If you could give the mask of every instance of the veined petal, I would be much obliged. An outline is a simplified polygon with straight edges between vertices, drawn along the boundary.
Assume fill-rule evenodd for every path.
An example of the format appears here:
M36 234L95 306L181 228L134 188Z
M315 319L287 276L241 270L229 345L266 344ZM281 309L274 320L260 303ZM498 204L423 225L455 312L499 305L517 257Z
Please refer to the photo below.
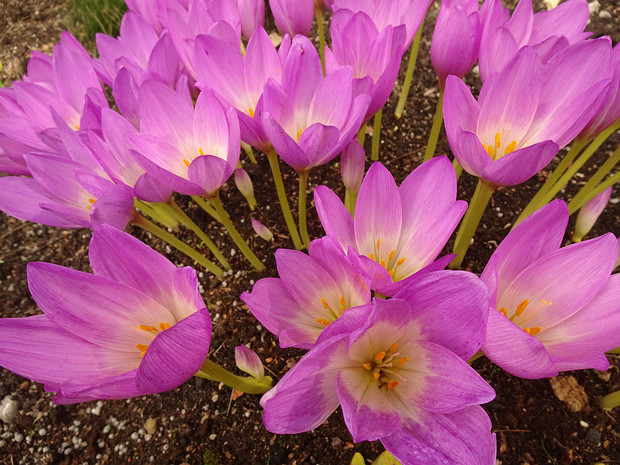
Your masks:
M337 195L326 186L317 186L314 191L314 200L319 218L324 229L327 235L334 237L340 244L344 251L355 244L355 239L353 222L353 218Z
M265 30L259 25L255 30L248 42L245 58L245 66L244 70L246 86L251 97L257 101L262 93L265 84L269 78L273 78L275 81L280 82L282 75L282 64L274 46Z
M556 376L559 372L542 343L535 337L528 334L495 309L490 309L489 314L486 339L481 349L487 357L507 372L519 377L529 379L536 379Z
M614 235L610 233L603 236L559 249L538 260L520 273L508 287L504 293L498 296L498 306L503 307L510 311L515 309L526 299L530 302L522 312L513 321L522 328L540 327L543 331L561 322L576 312L584 305L594 298L603 287L612 271L617 251L617 241Z
M304 130L299 139L298 144L301 149L305 154L309 161L310 165L302 168L309 168L327 163L337 155L337 151L340 138L340 133L339 129L333 126L326 126L320 123L315 123ZM299 167L295 169L299 170Z
M501 72L504 68L517 53L519 49L519 47L512 34L504 27L500 27L482 39L480 45L479 63L480 79L485 84L493 72Z
M321 123L328 126L342 127L350 110L352 97L352 69L348 66L340 68L329 75L321 81L315 92L309 109L308 118L308 124Z
M479 104L474 98L469 87L460 79L455 76L451 77L447 76L443 107L445 125L447 137L454 152L458 143L458 128L475 134L480 110Z
M81 379L62 385L52 400L58 405L77 403L100 399L125 399L146 394L139 390L136 385L136 371L135 369L120 375L99 380L90 380L90 382ZM47 385L45 390L49 390Z
M180 385L199 371L209 350L212 329L210 316L207 308L203 308L158 334L148 348L136 375L136 386L145 393L153 393L164 392Z
M494 465L496 461L496 444L495 435L490 433L491 423L485 411L479 406L473 406L444 415L432 414L419 410L415 418L404 420L402 427L395 433L387 437L381 438L383 445L399 460L404 463L420 463L420 458L424 457L424 465Z
M455 133L455 145L451 145L454 155L460 165L470 174L477 177L483 177L486 168L492 165L493 161L486 151L483 147L481 142L475 133L462 130L461 127L457 127Z
M568 210L565 202L559 199L551 202L527 218L505 237L492 256L497 256L498 260L490 260L482 274L481 279L491 287L491 281L496 279L491 277L497 273L496 295L503 295L507 287L524 269L541 258L558 249L561 245L568 222Z

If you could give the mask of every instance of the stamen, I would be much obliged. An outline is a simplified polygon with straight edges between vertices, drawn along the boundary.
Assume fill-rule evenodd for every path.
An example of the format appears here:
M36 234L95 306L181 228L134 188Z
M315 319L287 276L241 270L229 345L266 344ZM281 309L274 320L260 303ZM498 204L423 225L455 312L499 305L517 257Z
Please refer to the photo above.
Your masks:
M505 156L506 155L514 151L516 147L517 143L516 139L515 141L514 139L506 148L504 152Z
M298 129L297 132L297 142L298 142L303 132L303 129Z
M378 251L380 248L381 238L378 238L376 247Z
M248 112L250 117L253 118L254 118L255 110L251 107L250 107Z
M171 326L170 324L166 322L162 323L160 322L158 325L161 331L164 331L170 328Z
M384 351L379 351L374 357L376 361L381 362L384 358L386 354Z
M389 350L392 352L395 352L396 351L398 346L398 342L395 342L390 348Z
M395 270L393 269L391 269L388 272L390 275L392 279L394 276Z
M503 307L499 309L499 312L502 314L507 317L507 309Z
M386 267L385 259L381 259L380 265L384 268Z
M524 331L528 334L533 336L541 332L541 328L539 327L534 327L530 328L523 328Z
M141 330L157 334L159 332L157 328L153 326L143 325L138 325L137 328Z
M204 155L204 152L202 148L200 146L198 149L199 153L199 155L202 155L200 156Z
M397 365L402 365L410 360L408 357L403 357L399 359L397 363L399 364Z
M89 203L93 204L97 201L95 199L91 198L88 199Z
M395 380L391 380L387 385L387 389L390 390L397 386L399 383L399 382Z
M391 262L393 259L395 255L395 250L393 249L390 253L388 257L388 262Z
M368 362L362 365L366 370L371 371L372 369L372 367L370 363Z
M517 307L515 311L515 315L518 317L524 312L529 303L529 301L530 300L526 299L520 303Z
M326 327L327 326L331 323L331 322L325 319L323 319L319 318L319 319L314 320Z
M79 131L80 128L79 125L75 124L73 125L76 131Z
M498 148L500 148L500 134L498 131L495 136L495 146Z
M367 256L372 260L375 261L374 255L371 253Z
M323 306L325 309L329 309L329 305L325 299L323 298L321 298L321 302Z
M378 380L380 377L380 371L376 370L373 374L374 379Z
M490 145L486 149L489 156L494 159L494 147Z
M137 344L136 347L141 353L141 355L143 358L145 354L148 349L148 346L143 344Z
M187 167L189 167L190 163L187 159L186 160L184 157L183 162L186 166Z
M402 265L405 261L405 257L404 257L400 259L399 259L397 263L396 264L397 267Z
M347 306L346 301L343 296L341 296L339 302L340 300L341 307L343 311L346 310Z

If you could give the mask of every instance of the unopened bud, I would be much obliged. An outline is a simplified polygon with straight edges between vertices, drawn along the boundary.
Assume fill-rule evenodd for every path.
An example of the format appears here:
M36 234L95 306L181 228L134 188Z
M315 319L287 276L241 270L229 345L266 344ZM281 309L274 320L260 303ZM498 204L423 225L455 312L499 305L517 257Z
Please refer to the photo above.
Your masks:
M572 238L574 242L580 242L583 238L592 228L609 201L612 191L612 186L611 186L584 204L581 208L577 217L575 226L575 230Z
M252 211L256 206L256 202L254 194L253 185L250 177L246 170L242 168L237 168L234 172L234 180L236 185L238 189L241 193L246 199Z
M251 217L251 223L253 228L257 235L263 239L268 242L273 240L273 233L263 224L259 221Z
M263 364L256 353L245 345L241 345L236 347L235 348L235 359L237 367L244 372L259 380L263 379L265 376Z
M363 148L355 138L344 149L341 156L341 175L346 189L352 192L357 192L359 189L363 179L365 164L365 153Z

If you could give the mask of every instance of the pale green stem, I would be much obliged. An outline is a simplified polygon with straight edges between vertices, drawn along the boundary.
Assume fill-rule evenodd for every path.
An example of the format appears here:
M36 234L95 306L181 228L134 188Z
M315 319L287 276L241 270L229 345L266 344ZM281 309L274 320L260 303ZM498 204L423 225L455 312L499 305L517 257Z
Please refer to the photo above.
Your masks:
M192 195L191 198L208 214L219 223L222 223L219 217L219 216L213 207L206 202L201 196L197 195Z
M618 347L609 351L607 351L607 353L616 354L620 354L620 347Z
M474 361L484 356L484 353L481 351L483 350L480 350L470 358L467 362L467 363L471 365Z
M358 141L363 148L364 144L364 143L366 131L366 123L365 125L364 123L358 131L357 135L358 137Z
M524 219L543 206L541 203L544 197L553 187L558 180L575 158L587 144L587 140L581 139L575 139L569 150L553 172L526 206L521 213L515 222L513 228Z
M578 210L583 204L583 199L587 197L590 193L620 161L620 146L613 153L582 188L568 204L569 211L571 214ZM575 206L579 205L579 207Z
M248 394L263 394L272 388L272 379L269 375L259 379L252 377L241 376L235 375L211 360L205 359L203 364L195 376L223 383L228 386Z
M171 215L167 206L165 203L156 203L144 202L134 197L134 206L141 212L149 216L166 227L172 229L176 229L180 223Z
M580 204L573 205L574 211L569 211L569 213L573 213L583 206L586 203L591 200L602 192L609 187L620 181L620 170L617 173L607 179L589 192L583 199Z
M293 217L290 208L283 182L279 166L278 156L272 146L264 153L266 153L275 183L278 197L284 218L296 250L300 250L303 246L302 242L300 237Z
M411 86L413 73L415 68L421 37L424 21L423 19L417 32L410 48L410 55L405 77L395 112L395 117L399 120L402 116Z
M553 199L553 198L570 180L593 155L596 151L613 132L617 129L619 125L612 125L611 127L600 133L570 167L565 172L560 178L546 194L543 198L539 208L545 205Z
M179 222L189 229L193 231L205 244L225 269L231 269L230 265L218 247L194 221L180 208L172 198L168 201L168 205L171 209L178 217Z
M463 220L458 231L454 246L454 252L458 256L450 263L449 268L454 269L460 268L471 241L477 228L488 203L495 189L493 185L481 179L480 179Z
M382 120L382 116L383 108L382 108L375 114L374 119L373 130L372 145L371 160L376 162L379 158L380 136Z
M299 230L302 241L305 248L309 246L310 241L307 229L307 215L306 200L307 196L306 192L309 173L309 168L298 173L299 179L298 213L299 221Z
M459 163L455 157L452 163L456 176L456 180L458 181L463 171L463 169L461 165Z
M439 135L442 127L443 121L443 106L444 90L444 86L440 85L440 91L436 109L433 121L431 130L428 141L425 151L424 161L430 160L434 155Z
M607 410L610 410L619 406L620 406L620 391L616 391L603 397L601 400L601 407Z
M224 207L219 196L219 189L217 192L208 198L208 202L214 207L223 225L237 246L243 254L254 267L258 271L262 271L265 267L264 265L253 252L236 229Z
M252 148L250 145L242 141L241 142L241 146L244 151L250 160L252 164L257 164L257 161Z
M157 226L141 215L136 215L135 219L132 222L133 224L163 240L173 247L180 251L199 264L217 276L223 276L223 270L205 257L167 231Z
M345 191L345 206L350 213L352 217L354 217L356 202L359 190L351 191L347 189Z
M318 6L315 2L315 14L317 22L318 33L319 37L319 51L322 70L324 76L326 75L325 60L325 37L323 15L323 8Z

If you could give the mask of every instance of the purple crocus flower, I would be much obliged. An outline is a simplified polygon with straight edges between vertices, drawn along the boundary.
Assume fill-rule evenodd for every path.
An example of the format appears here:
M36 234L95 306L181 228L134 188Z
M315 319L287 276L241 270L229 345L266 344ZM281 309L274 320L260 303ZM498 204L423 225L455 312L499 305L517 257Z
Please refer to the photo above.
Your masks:
M431 1L427 0L333 0L332 9L334 13L341 9L351 10L353 12L363 12L367 14L375 24L378 30L381 31L388 26L396 27L400 25L405 25L406 29L406 37L404 49L407 49L411 44L423 20Z
M462 167L471 174L481 178L496 186L520 184L545 167L557 152L577 135L592 116L597 107L592 104L611 81L611 45L608 37L582 42L564 49L544 64L532 47L523 47L508 65L485 82L477 102L469 89L458 77L448 76L443 109L447 136L454 155Z
M269 5L275 21L278 28L283 34L287 34L292 37L298 34L308 37L310 33L314 16L315 0L269 0Z
M263 90L264 111L262 115L264 129L276 151L285 162L299 172L328 162L335 157L350 140L354 137L360 126L368 108L370 97L366 95L354 96L352 86L352 68L347 66L340 68L324 78L318 53L313 45L306 37L298 35L294 38L283 68L281 85L270 78Z
M319 186L315 189L314 198L318 214L326 233L336 239L354 265L372 280L372 289L386 295L392 295L406 284L415 273L444 268L454 256L448 256L434 262L446 243L467 208L466 202L456 200L456 182L454 170L446 157L438 157L424 163L416 169L397 187L392 174L380 163L374 163L368 171L360 188L353 218L336 194L325 186Z
M0 319L0 365L23 376L44 384L47 391L57 392L53 400L60 405L99 399L121 399L166 391L180 385L199 370L208 352L211 336L211 320L198 290L196 272L188 267L180 269L138 240L109 226L101 226L96 229L90 246L89 255L94 275L46 263L29 263L28 268L28 284L33 297L44 313L30 318Z
M484 82L490 76L492 71L500 72L512 59L521 48L528 45L534 47L543 62L567 46L583 40L590 36L590 32L583 32L589 18L589 7L586 0L569 0L550 10L533 13L532 0L520 0L512 16L502 6L501 0L486 0L482 8L484 15L483 31L480 46L479 68L481 80Z
M332 50L326 47L325 54L326 70L328 74L343 66L351 66L353 70L353 96L368 94L371 99L364 120L368 120L383 107L392 92L401 62L406 31L405 26L392 27L390 24L380 31L368 15L363 12L352 13L350 10L340 9L333 15L330 30L332 41Z
M240 151L240 144L238 120L234 109L224 107L210 90L204 90L199 95L194 109L188 94L184 97L158 81L147 81L141 86L139 104L141 128L141 133L128 136L139 154L139 159L145 170L162 183L177 192L188 195L202 195L214 193L224 184L233 172L237 164Z
M357 273L348 261L339 244L328 236L310 242L309 255L299 251L282 249L276 250L276 263L280 278L267 278L259 280L254 286L251 293L245 292L240 297L257 319L270 331L279 337L280 347L312 348L319 335L324 329L343 314L347 309L368 303L370 299L370 291L367 280Z
M461 78L469 71L478 58L482 28L477 0L444 0L441 4L435 27L431 44L431 59L432 65L439 78L441 87L445 88L445 82L448 75L455 75Z
M222 100L237 110L242 140L264 152L270 147L269 139L264 131L260 116L263 111L263 89L266 82L271 78L277 83L281 82L283 64L289 50L291 42L289 35L285 36L277 52L268 34L262 27L258 27L248 42L245 56L241 55L239 48L211 36L201 36L196 39L194 59L198 88L212 88Z
M481 321L465 320L459 306L455 305L439 281L419 290L418 297L425 302L422 313L417 312L418 307L398 299L383 300L377 299L371 304L348 310L322 333L316 344L260 401L264 409L263 422L268 430L277 434L306 432L316 428L340 405L348 428L355 442L380 439L386 449L404 464L494 465L496 452L495 436L490 433L491 423L486 413L478 404L492 400L496 393L462 358L452 352L456 344L450 339L453 332L440 327L433 320L458 323L454 330L465 335L476 330ZM461 302L472 302L466 288L459 294ZM471 297L484 286L478 283ZM484 310L487 302L479 301L478 306Z
M618 249L618 243L614 235L609 233L594 239L560 248L569 216L566 204L561 200L556 200L536 212L511 231L493 254L482 275L490 290L491 303L486 340L481 349L489 359L513 375L525 378L539 378L556 376L560 371L591 368L606 370L609 363L604 353L620 345L620 274L611 275Z

